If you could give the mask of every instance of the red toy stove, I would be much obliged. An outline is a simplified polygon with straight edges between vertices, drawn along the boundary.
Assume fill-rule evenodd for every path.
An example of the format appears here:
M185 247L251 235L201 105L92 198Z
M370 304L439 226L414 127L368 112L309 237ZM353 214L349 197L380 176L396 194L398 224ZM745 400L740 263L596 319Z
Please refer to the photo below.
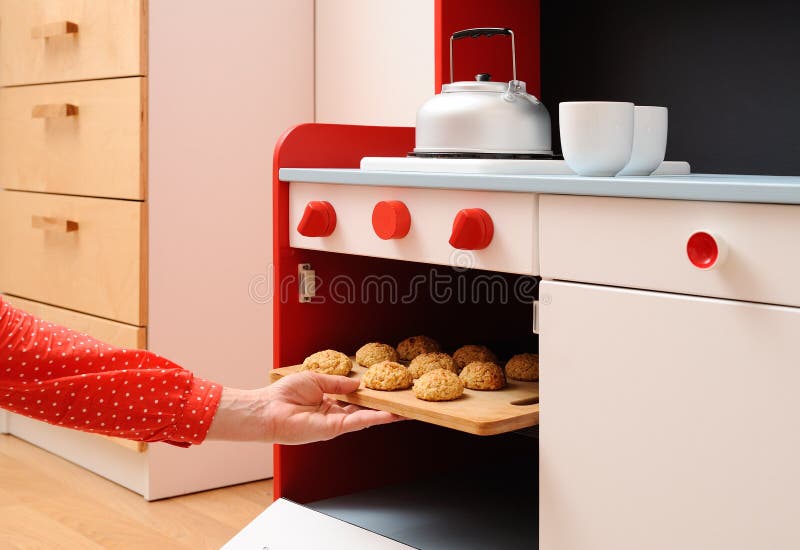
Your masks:
M533 332L533 303L537 281L532 275L534 243L507 241L494 232L509 220L488 214L486 205L505 197L491 198L476 192L462 193L431 189L407 191L430 192L431 196L404 195L401 200L381 188L355 189L350 186L328 186L327 192L340 200L313 200L316 188L279 180L280 167L356 168L363 156L400 156L413 148L413 128L364 127L309 124L290 129L276 146L274 167L275 333L274 367L296 365L313 352L330 348L353 354L363 343L377 341L395 344L406 337L423 333L435 337L448 352L468 343L487 344L504 360L516 353L537 350L537 337ZM473 508L510 513L525 525L508 533L525 533L523 547L536 537L537 469L537 440L525 432L480 437L415 420L373 428L325 442L298 446L275 445L275 496L310 504L325 499L417 483L429 488L455 476L455 485L441 485L441 494L461 495L456 500ZM516 195L516 203L501 204L516 224L536 205ZM298 267L314 269L314 297L299 297L307 284L298 277ZM507 496L502 508L482 501L500 491ZM422 505L448 508L456 504L428 499ZM474 489L473 502L463 495L465 478ZM315 239L328 241L328 250L313 250ZM482 249L481 264L475 264L468 252ZM366 242L383 243L384 249L372 253ZM456 253L469 260L462 270ZM445 537L465 532L462 525L457 529ZM339 197L342 193L371 194ZM428 199L436 206L426 210ZM376 232L368 240L365 231Z

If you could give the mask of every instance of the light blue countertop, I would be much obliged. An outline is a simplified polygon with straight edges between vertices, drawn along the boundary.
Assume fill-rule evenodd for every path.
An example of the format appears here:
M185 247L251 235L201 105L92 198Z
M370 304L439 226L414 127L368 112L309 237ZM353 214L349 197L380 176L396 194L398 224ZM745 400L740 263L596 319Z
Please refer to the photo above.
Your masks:
M800 204L800 176L778 176L695 174L678 176L622 177L584 177L568 175L501 175L374 171L363 171L359 169L311 169L281 168L279 174L280 179L285 181L376 186L413 187L446 189L489 190L513 192L666 199L734 202Z

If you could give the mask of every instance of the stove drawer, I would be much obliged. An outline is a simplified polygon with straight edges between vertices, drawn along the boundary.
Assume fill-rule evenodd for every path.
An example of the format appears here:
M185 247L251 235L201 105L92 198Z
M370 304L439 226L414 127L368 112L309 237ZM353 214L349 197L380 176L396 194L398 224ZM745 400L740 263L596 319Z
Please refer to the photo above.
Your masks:
M639 288L767 303L800 306L800 260L794 252L800 233L800 206L563 196L541 196L541 270L543 278Z
M294 182L290 184L289 241L292 247L453 266L531 275L538 274L537 221L538 196L531 194L475 191L381 187ZM327 211L332 220L335 215L335 224L325 227L325 222L308 224L312 231L302 230L307 233L330 233L326 236L309 236L301 234L299 228L310 203L328 202ZM382 213L384 236L396 229L397 238L381 239L373 225L373 212L377 203L392 203ZM482 220L490 219L491 230L479 236ZM450 244L455 224L463 230L455 241L457 248ZM401 209L405 214L398 216L392 208ZM387 209L392 219L386 220ZM477 209L484 213L477 216Z

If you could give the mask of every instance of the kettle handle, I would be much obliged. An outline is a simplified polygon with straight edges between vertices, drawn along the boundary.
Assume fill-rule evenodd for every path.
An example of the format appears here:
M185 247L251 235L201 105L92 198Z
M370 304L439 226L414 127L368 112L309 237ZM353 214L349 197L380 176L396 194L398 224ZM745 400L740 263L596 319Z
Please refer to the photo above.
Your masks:
M473 38L477 38L483 36L489 37L497 35L506 35L511 37L512 61L513 80L517 81L516 70L516 62L514 32L508 28L471 28L458 31L452 34L450 38L450 82L454 82L453 55L453 41L468 37Z

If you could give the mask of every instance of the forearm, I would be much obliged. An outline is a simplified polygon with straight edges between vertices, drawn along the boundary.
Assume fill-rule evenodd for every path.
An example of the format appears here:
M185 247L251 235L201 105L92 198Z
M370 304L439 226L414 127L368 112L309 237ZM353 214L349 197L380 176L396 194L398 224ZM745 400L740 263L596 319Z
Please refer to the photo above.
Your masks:
M267 393L264 389L246 390L224 387L222 393L216 413L207 434L207 439L242 441L273 441L273 417L270 412L270 403Z
M148 351L120 349L71 330L47 322L12 307L0 299L0 406L14 412L61 426L97 433L145 441L166 441L184 446L202 441L216 409L220 387L214 383L194 377L192 373L171 362Z

